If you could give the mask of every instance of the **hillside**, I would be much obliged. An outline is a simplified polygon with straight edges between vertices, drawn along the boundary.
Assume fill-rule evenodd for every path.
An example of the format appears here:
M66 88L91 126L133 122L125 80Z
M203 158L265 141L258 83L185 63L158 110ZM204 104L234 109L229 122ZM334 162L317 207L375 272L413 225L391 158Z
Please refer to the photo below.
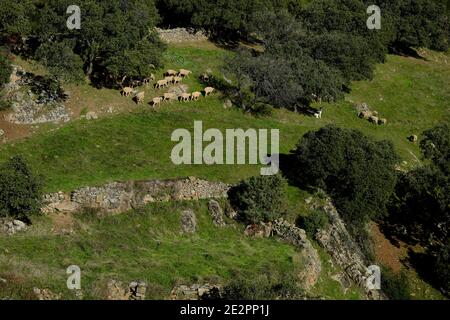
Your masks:
M152 109L146 104L138 106L129 98L121 97L117 90L96 89L88 85L65 86L70 98L66 105L75 119L67 124L11 127L5 134L8 141L0 146L0 163L17 154L22 154L38 174L45 176L45 192L68 191L85 186L101 185L112 181L174 178L191 176L230 183L258 174L260 166L174 166L169 157L174 144L170 139L171 132L178 128L192 129L195 120L203 120L204 127L221 129L234 128L280 128L280 153L288 154L305 132L331 124L360 130L372 138L391 140L403 161L398 165L408 170L421 163L419 147L406 139L410 134L417 134L441 122L450 122L450 64L450 55L423 50L421 59L390 55L385 64L378 65L373 81L353 82L351 93L341 103L321 103L313 106L323 108L322 120L284 110L276 110L272 118L259 118L246 114L234 107L225 109L221 93L190 103L175 102ZM8 285L0 287L0 297L30 298L33 287L48 288L71 300L77 297L65 289L65 268L70 264L83 265L84 298L105 298L105 285L111 278L125 282L140 279L149 284L147 299L167 299L174 285L209 282L227 283L237 274L257 278L271 271L276 277L284 273L295 274L302 270L302 262L295 248L276 239L253 239L243 235L244 225L229 221L230 228L216 229L208 216L206 202L179 202L163 204L151 204L144 208L118 215L99 218L89 213L61 216L34 217L31 231L11 236L0 235L0 278L6 278ZM165 67L172 69L189 68L194 74L183 83L193 90L203 89L197 77L208 69L220 78L223 57L232 53L208 42L171 44L164 57ZM344 289L332 276L341 271L329 263L329 255L318 247L323 267L321 279L309 294L329 299L357 299L363 297L358 288ZM309 214L304 201L311 195L289 186L289 219L294 220L297 214ZM180 212L191 207L199 219L199 232L188 236L180 234L179 226ZM359 118L354 106L358 103L366 103L389 121L386 126L377 126ZM440 294L410 272L417 285L414 298L441 298ZM16 62L27 70L46 72L34 62L17 58ZM145 88L147 100L160 93L151 88ZM95 120L81 119L89 112L95 112L100 118ZM72 229L68 235L60 229ZM27 133L16 135L14 130Z

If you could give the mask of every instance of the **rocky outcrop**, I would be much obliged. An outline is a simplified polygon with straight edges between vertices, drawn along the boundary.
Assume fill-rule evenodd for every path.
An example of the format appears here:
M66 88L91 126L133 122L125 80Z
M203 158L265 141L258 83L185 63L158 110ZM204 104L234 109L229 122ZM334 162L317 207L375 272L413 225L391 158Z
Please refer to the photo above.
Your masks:
M168 43L173 43L203 41L207 40L208 38L204 32L200 31L191 31L185 28L164 29L156 28L156 30L162 40Z
M350 279L364 290L368 298L373 299L379 299L384 298L383 294L377 290L369 290L366 284L368 273L364 256L357 244L353 241L336 209L329 199L323 207L324 211L328 214L330 223L327 228L316 233L315 237L319 243L330 255L333 259L344 271L346 275Z
M13 123L22 124L35 124L53 122L66 122L70 120L70 116L62 103L67 97L61 90L50 89L49 80L45 80L41 77L37 77L31 74L26 72L18 66L13 66L13 71L10 78L10 82L5 85L6 96L11 105L12 112L5 116L5 120ZM33 87L27 90L31 86Z
M47 289L40 289L35 287L34 289L33 287L33 292L37 299L40 300L57 300L61 299L61 296L62 295L53 293L51 290Z
M271 236L273 227L271 222L266 223L260 222L261 223L257 224L248 225L243 233L247 236L259 238L267 238Z
M17 233L18 232L24 231L27 229L27 225L23 222L19 220L11 220L3 219L5 220L0 220L0 231L8 235L12 235Z
M181 227L184 233L192 233L196 232L197 228L197 222L195 214L192 210L186 210L182 212L181 217Z
M305 289L309 289L316 284L320 276L322 268L321 261L317 251L308 239L305 230L299 228L282 219L274 221L272 228L273 234L279 237L285 241L301 249L301 256L304 262L303 271L298 275L301 280L301 283Z
M146 295L147 285L144 281L133 281L125 288L121 281L111 280L107 283L107 287L106 300L144 300Z
M208 208L213 220L213 224L216 226L224 226L225 224L224 220L223 219L223 211L220 205L217 201L212 199L213 200L210 200L208 204Z
M190 178L171 180L160 180L117 182L110 183L106 185L98 187L87 187L76 190L69 194L61 192L45 195L44 200L47 205L43 208L43 212L74 212L84 208L88 208L111 213L120 213L149 203L156 202L194 200L217 198L226 198L230 185L219 182L211 182L204 180L191 177Z
M221 287L213 285L207 283L203 285L198 284L194 284L190 286L184 285L179 285L173 289L170 295L170 300L198 300L217 299L221 299Z

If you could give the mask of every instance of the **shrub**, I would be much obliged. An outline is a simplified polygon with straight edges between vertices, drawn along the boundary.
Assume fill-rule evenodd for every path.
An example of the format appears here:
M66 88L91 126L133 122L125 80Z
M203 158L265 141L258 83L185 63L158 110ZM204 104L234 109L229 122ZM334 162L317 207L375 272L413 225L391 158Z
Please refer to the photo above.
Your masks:
M311 238L313 238L317 231L325 228L329 224L329 220L328 216L325 211L320 210L316 210L312 212L307 216L299 216L297 220L297 224L300 228L304 229Z
M392 300L410 300L410 290L407 276L405 272L403 271L398 274L393 273L390 269L383 269L381 276L381 288L388 298Z
M303 292L296 284L297 282L291 274L287 273L280 274L280 272L267 272L258 276L247 277L240 275L235 276L231 282L224 287L222 297L227 300L264 300L287 299L298 299L304 296Z
M0 217L28 218L29 215L38 212L41 206L42 186L42 178L35 176L28 166L24 159L20 156L16 156L0 166Z
M8 58L5 56L1 54L0 55L0 87L9 82L10 76L12 71L12 67L10 62Z
M280 217L283 212L285 204L285 195L284 191L286 183L284 179L279 175L272 176L265 176L251 177L249 180L243 181L236 187L232 188L230 191L230 198L231 202L238 210L243 221L247 223L257 223L267 221L271 221Z
M431 270L434 276L436 283L439 284L439 288L442 292L448 296L450 296L450 240L447 240L447 244L440 247L434 259L433 264Z

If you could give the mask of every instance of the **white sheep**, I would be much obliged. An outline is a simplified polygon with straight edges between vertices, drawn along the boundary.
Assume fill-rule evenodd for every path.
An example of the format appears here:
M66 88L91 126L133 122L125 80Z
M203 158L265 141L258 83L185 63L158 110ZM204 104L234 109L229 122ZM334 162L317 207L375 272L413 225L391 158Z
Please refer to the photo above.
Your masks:
M155 85L154 84L155 88L159 89L163 87L166 87L168 85L167 80L161 80L157 81Z
M144 101L145 97L145 92L140 92L136 94L136 103L139 104Z
M191 94L186 93L182 93L180 96L180 101L184 102L188 102L190 100L191 96Z
M130 96L134 91L135 90L131 87L124 87L122 90L122 95L126 97Z
M206 96L207 96L211 94L211 93L215 91L216 90L212 87L207 87L204 89L205 95Z
M196 101L198 101L202 94L200 93L202 92L193 92L191 95L191 100Z
M177 95L174 93L164 93L164 97L163 95L164 101L168 101L175 100L177 99Z
M185 69L180 69L178 75L180 77L184 78L184 77L188 78L189 76L192 72L192 71Z
M157 107L156 106L161 104L163 98L161 97L156 97L152 99L152 103L153 107Z

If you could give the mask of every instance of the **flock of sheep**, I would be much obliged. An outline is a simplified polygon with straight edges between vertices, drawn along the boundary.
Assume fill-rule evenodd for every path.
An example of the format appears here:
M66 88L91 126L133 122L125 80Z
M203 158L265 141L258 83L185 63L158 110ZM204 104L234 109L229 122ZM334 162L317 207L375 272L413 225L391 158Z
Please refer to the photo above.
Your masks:
M386 125L387 123L387 119L379 117L379 115L377 111L364 110L360 112L359 113L359 117L367 120L372 123L380 125Z
M159 80L153 85L155 89L160 89L169 87L169 85L181 83L184 79L189 77L192 72L186 69L180 69L179 71L171 70L167 70L164 74L164 79ZM155 97L152 99L151 104L155 107L165 101L174 101L176 100L184 102L193 101L198 101L202 94L202 92L197 91L190 93L182 93L178 95L175 93L164 93L163 96ZM145 91L138 92L133 88L143 85L148 86L151 82L155 80L155 76L152 74L141 82L137 81L128 87L124 87L121 92L121 95L128 97L133 94L135 94L134 98L137 104L144 102L145 98ZM216 91L213 87L206 87L204 90L205 97Z

